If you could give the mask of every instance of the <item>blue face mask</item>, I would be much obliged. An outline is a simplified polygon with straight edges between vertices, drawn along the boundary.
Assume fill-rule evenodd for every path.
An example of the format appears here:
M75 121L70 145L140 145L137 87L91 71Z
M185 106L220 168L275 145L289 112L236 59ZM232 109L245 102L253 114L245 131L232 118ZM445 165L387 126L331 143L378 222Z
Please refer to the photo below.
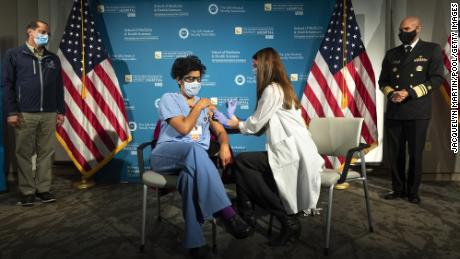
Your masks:
M48 35L46 34L36 34L38 35L34 38L34 42L39 46L43 46L47 45L48 41Z
M197 96L201 88L201 83L197 81L195 81L190 83L188 82L184 82L184 89L186 94L190 97Z

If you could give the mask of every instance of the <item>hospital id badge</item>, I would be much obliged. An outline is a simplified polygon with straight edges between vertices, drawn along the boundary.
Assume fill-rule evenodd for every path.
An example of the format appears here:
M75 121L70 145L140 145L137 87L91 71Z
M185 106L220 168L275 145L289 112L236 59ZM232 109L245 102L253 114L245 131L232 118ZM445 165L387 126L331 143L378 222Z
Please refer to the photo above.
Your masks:
M197 141L201 139L202 131L202 126L196 126L192 129L191 134L192 140Z

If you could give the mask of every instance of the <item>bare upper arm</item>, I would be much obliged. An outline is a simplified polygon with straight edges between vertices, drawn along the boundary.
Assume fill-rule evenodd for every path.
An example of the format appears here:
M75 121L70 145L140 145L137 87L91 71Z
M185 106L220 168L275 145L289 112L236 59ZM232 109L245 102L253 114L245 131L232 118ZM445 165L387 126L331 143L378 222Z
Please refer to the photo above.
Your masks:
M215 135L216 136L218 136L223 133L226 133L225 129L222 124L219 123L219 122L212 120L210 122L210 128Z
M169 125L173 127L176 131L183 135L187 135L189 132L184 131L184 127L183 126L185 118L186 117L182 115L178 115L180 116L177 116L170 118L166 120Z

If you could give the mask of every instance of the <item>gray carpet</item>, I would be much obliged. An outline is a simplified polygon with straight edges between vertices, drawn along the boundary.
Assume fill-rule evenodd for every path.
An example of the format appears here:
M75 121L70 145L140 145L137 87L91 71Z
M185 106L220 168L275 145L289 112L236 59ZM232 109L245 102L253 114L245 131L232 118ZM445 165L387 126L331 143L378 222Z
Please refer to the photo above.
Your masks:
M48 204L38 204L27 208L16 205L19 197L14 183L9 183L10 191L0 195L0 258L184 258L188 255L181 245L183 222L180 207L180 195L169 194L162 197L164 222L155 221L155 202L152 191L148 202L147 241L145 254L139 253L141 212L141 198L142 186L135 184L99 184L94 188L82 191L73 188L71 184L73 180L78 179L78 173L68 166L57 166L54 171L53 190L58 199L56 203ZM404 200L388 201L380 198L390 185L389 178L384 174L371 173L369 177L370 195L375 233L368 232L362 187L358 184L353 184L348 190L335 192L330 258L460 258L460 184L455 182L424 182L421 192L422 205L413 205ZM254 235L244 240L234 240L219 224L217 237L218 241L218 250L214 258L322 258L324 239L324 213L318 216L302 217L302 234L298 242L279 248L272 248L267 245L268 236L266 232L268 217L261 212L259 227ZM211 241L211 224L207 223L204 227L207 239ZM322 192L318 207L325 208L326 193ZM235 197L234 185L227 185L230 197ZM278 231L275 224L274 234Z

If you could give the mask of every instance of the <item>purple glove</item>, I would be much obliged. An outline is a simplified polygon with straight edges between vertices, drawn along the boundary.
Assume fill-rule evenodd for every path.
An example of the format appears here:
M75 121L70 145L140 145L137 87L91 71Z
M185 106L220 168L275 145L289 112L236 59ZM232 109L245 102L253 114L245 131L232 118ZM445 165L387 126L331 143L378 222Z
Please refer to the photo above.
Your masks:
M227 112L228 118L232 118L234 115L234 113L236 109L238 103L238 99L230 99L232 100L228 100L226 103L227 108Z
M221 112L217 110L216 109L213 113L213 118L218 121L223 125L226 127L228 127L228 118Z

